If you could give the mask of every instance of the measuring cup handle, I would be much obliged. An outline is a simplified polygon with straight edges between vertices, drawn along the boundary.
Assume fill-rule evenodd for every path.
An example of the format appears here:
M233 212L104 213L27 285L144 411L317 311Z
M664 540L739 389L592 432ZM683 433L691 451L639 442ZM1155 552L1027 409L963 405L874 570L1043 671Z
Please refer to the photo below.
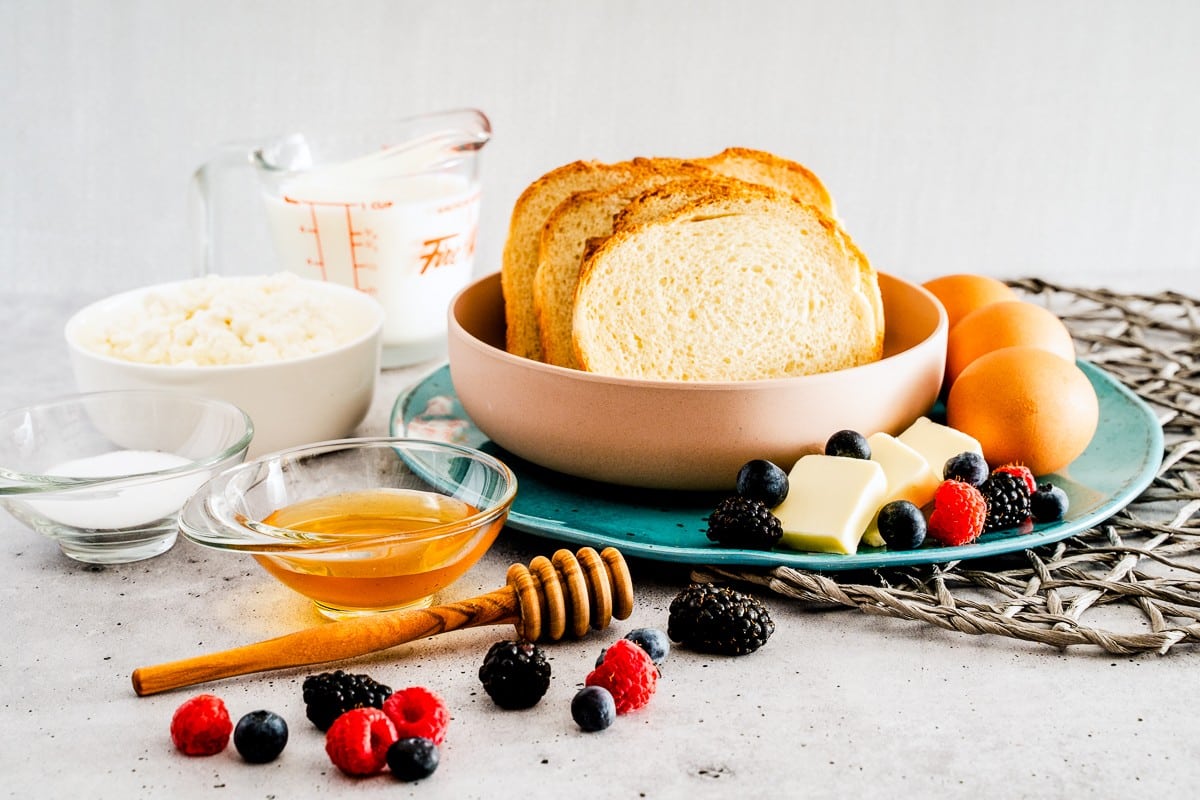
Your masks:
M192 230L194 237L192 249L192 272L197 277L216 272L215 266L220 263L218 242L220 233L214 208L217 200L216 178L220 172L239 166L252 167L253 152L261 146L261 142L232 142L220 146L194 172L190 181L189 202Z

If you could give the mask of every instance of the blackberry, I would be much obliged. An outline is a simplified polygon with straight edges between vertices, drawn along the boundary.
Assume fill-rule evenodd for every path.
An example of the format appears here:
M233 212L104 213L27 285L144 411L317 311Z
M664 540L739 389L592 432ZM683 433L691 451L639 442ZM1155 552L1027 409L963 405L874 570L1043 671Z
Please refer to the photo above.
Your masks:
M671 639L697 651L725 655L744 655L755 651L765 644L776 628L768 611L757 599L743 594L729 587L705 583L689 585L672 600L669 610L668 633Z
M927 532L927 523L922 513L911 501L898 500L887 503L880 511L877 522L880 535L889 549L896 550L918 549L923 543Z
M617 714L614 698L606 688L599 686L586 686L576 694L571 703L572 718L584 732L594 732L606 729L614 722Z
M440 762L440 755L438 747L431 739L420 737L410 737L400 739L390 745L386 753L386 762L394 777L400 781L409 782L426 778L433 774Z
M551 668L540 649L532 642L504 640L491 646L478 673L485 690L495 703L502 708L512 710L529 708L538 703L548 689L551 675Z
M781 523L761 501L735 495L721 500L708 518L707 538L724 546L760 550L770 550L780 541L783 533Z
M986 461L980 454L970 451L966 451L953 456L945 462L943 470L943 478L957 480L979 487L989 476L989 469Z
M670 646L668 636L661 630L654 628L637 628L626 634L625 638L635 643L648 654L655 665L660 665L669 656Z
M853 430L842 430L833 434L826 443L825 450L825 455L864 459L870 459L872 454L869 444L862 434Z
M1049 483L1044 483L1039 485L1030 498L1030 511L1035 521L1041 523L1058 521L1064 517L1069 506L1069 501L1064 490Z
M764 459L757 459L747 462L739 471L736 481L736 493L741 496L760 501L771 509L777 506L787 497L789 489L788 475L784 470L772 462Z
M244 760L250 763L266 763L276 759L288 743L288 728L285 720L276 713L264 710L257 710L244 715L238 722L234 730L233 739L235 747Z
M1030 517L1030 494L1027 486L1021 478L1005 472L994 472L978 487L986 502L987 512L984 531L992 531L1018 527Z
M322 673L306 677L302 689L308 719L320 730L326 731L341 714L356 708L382 708L384 702L392 693L391 688L375 681L367 675L357 674L348 674L340 669L330 673Z

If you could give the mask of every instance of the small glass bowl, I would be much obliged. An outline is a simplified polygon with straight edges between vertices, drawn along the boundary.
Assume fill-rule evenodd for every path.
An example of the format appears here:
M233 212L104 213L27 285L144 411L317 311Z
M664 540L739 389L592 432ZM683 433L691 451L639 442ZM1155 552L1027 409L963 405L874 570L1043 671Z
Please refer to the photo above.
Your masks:
M188 501L179 518L184 537L204 546L247 553L281 583L314 601L319 612L335 619L429 605L434 595L465 573L490 547L503 526L516 491L516 478L506 465L485 453L449 443L381 437L324 442L269 454L229 470L211 480Z
M254 433L249 417L231 403L168 391L131 390L78 394L0 413L0 504L28 527L57 541L64 555L86 563L113 564L143 560L168 551L176 541L179 511L191 493L220 471L243 460Z

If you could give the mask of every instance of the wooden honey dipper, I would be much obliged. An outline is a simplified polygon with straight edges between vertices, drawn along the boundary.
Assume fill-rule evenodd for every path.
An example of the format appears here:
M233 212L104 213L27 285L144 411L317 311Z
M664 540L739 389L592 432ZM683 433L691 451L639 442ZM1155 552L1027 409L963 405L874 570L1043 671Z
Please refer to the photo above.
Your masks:
M606 628L613 618L626 619L633 611L633 588L629 570L619 550L609 547L600 552L586 546L574 554L563 548L550 557L536 556L527 567L519 562L508 567L505 587L480 596L445 605L421 609L395 611L333 622L246 646L134 670L131 677L136 694L143 696L214 680L273 669L302 666L345 659L387 649L400 644L462 628L509 623L515 624L520 639L555 641L568 634L578 639L590 630Z

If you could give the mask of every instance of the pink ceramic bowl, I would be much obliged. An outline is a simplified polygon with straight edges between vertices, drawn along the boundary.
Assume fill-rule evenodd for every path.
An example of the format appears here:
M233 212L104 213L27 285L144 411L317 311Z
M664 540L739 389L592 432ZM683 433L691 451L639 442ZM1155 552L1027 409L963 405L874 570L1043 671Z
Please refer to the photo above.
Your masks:
M879 362L831 373L769 380L730 382L674 382L608 377L550 365L511 355L504 350L504 315L499 273L480 279L460 293L451 305L448 343L451 378L460 401L478 428L499 446L535 464L573 476L638 487L701 490L733 488L739 468L753 458L766 458L788 470L802 454L821 451L830 434L842 429L898 433L935 404L944 369L948 323L943 306L924 288L882 273L879 277L886 318L885 356Z

